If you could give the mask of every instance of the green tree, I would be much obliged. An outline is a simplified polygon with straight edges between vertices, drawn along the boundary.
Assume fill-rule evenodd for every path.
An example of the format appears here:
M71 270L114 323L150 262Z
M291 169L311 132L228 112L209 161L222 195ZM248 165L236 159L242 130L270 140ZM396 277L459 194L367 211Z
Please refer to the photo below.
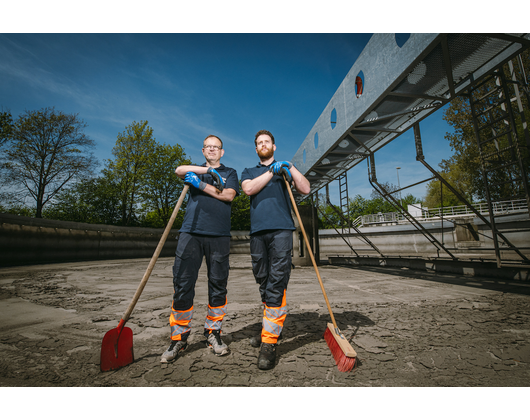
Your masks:
M103 176L94 178L80 180L73 185L65 189L59 193L52 204L43 212L43 216L49 219L71 221L89 223L114 225L120 222L119 199L116 193L117 189L109 178Z
M13 130L13 122L11 113L8 111L3 111L3 109L0 113L0 147L9 140L12 134Z
M143 203L144 214L150 217L144 218L144 222L154 227L165 227L169 221L174 208L178 200L184 186L183 180L176 176L175 169L178 166L191 164L191 162L186 156L182 147L177 144L173 146L155 143L148 159L148 169L144 174L140 192ZM183 215L185 208L185 201L180 209ZM177 218L175 224L177 225L179 218Z
M362 195L357 194L354 198L349 200L349 204L348 208L350 216L352 221L356 219L360 216L365 215L367 210L368 200L361 196Z
M155 147L155 140L153 137L153 129L149 127L147 121L141 121L140 123L134 122L130 125L126 127L126 130L118 135L116 145L112 150L115 160L106 160L106 167L103 171L104 175L110 179L117 188L117 193L120 203L120 207L121 217L120 224L125 225L131 225L138 224L138 214L141 196L141 192L144 188L147 175L150 169L149 164L154 153Z
M35 213L35 209L29 207L25 205L18 204L10 205L4 205L0 204L0 213L5 213L14 215L32 217Z
M484 188L482 177L479 153L475 137L469 102L466 97L457 97L451 103L449 107L445 110L443 119L449 123L454 129L454 133L446 133L445 139L449 141L453 154L447 163L441 163L440 166L447 176L452 170L456 173L464 174L469 181L468 192L473 199L484 199ZM428 187L427 195L430 196L430 190L436 190L435 184L439 181L431 181ZM430 198L428 206L432 204L432 197Z
M241 188L241 181L239 186L240 194L234 198L231 204L231 229L243 231L250 230L250 197L245 194Z
M453 127L454 132L445 135L453 151L451 159L447 162L442 162L441 166L448 176L453 172L457 173L464 177L468 195L474 201L486 201L486 192L482 172L481 162L474 129L469 98L465 96L456 97L444 112L444 120ZM499 136L495 141L483 144L488 149L485 153L490 154L489 160L501 158L502 150L512 154L512 149L507 148L507 136L499 135L506 130L505 119L499 115L490 115L489 110L483 109L484 113L480 118L486 129L480 132L486 137ZM521 116L515 101L511 102L512 109L514 114L517 131L526 170L530 169L530 163L528 157L528 150L524 143L530 146L529 139L525 138L523 123L530 121L530 112L526 94L522 96L522 105L525 110ZM510 177L510 170L508 165L501 170L489 173L491 199L496 200L512 195L517 195L507 185L500 182ZM499 87L494 79L482 85L475 95L493 99L499 94L487 96ZM528 72L530 62L528 49L521 56L524 66ZM526 79L519 66L515 64L514 68L517 79L521 81ZM501 68L507 80L513 79L507 63ZM512 98L515 84L507 83ZM521 95L525 86L520 86ZM491 113L496 112L492 109Z
M90 151L94 146L94 141L83 132L87 125L74 114L65 114L57 111L53 108L45 108L38 111L27 111L18 118L12 126L9 143L5 152L4 175L6 185L13 189L18 189L19 198L29 197L33 198L36 204L35 217L40 218L45 205L71 181L91 173L98 163Z
M326 229L331 229L335 227L339 227L341 225L341 221L339 216L327 202L325 194L319 194L317 213L319 220L319 228Z
M440 175L468 201L471 202L473 198L470 192L471 190L472 180L469 173L465 171L457 164L456 159L453 157L447 160L442 160L440 166L441 170ZM428 208L436 208L441 206L448 207L463 205L464 203L459 200L456 195L451 192L445 185L441 188L441 182L437 180L432 180L427 185L427 192L422 204Z

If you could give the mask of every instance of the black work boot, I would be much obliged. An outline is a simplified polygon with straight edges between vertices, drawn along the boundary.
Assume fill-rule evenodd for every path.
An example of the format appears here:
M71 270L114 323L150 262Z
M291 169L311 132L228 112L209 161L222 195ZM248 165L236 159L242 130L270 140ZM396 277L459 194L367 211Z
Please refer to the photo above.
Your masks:
M258 358L258 368L262 370L268 370L273 368L275 364L276 356L276 344L266 343L262 343L260 351Z

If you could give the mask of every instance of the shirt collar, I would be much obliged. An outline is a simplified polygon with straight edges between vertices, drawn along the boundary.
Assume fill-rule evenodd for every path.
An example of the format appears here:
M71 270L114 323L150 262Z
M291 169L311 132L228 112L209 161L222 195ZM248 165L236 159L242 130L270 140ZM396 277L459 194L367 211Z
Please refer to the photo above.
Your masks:
M267 165L263 165L261 162L261 160L258 164L257 167L269 167L276 162L276 160L272 160L274 161L270 163L272 164Z
M218 168L213 168L217 170L218 169L224 169L225 167L221 162L220 165ZM206 167L207 165L207 163L205 162L200 166Z

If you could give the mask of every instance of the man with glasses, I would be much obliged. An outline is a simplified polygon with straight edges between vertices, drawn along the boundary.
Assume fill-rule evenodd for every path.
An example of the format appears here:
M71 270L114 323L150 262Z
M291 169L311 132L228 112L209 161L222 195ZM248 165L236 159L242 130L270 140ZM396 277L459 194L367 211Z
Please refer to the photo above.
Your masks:
M203 258L206 262L208 279L208 307L204 330L204 334L207 340L207 346L211 348L215 355L221 356L229 353L228 347L220 338L222 321L226 313L227 297L227 282L229 271L229 263L231 216L231 202L239 192L238 176L236 170L224 166L219 161L224 154L223 143L219 137L208 134L203 143L202 152L207 161L202 165L185 165L177 167L175 172L190 188L186 211L180 232L173 269L174 292L170 318L171 344L161 357L161 362L166 363L176 358L187 346L187 342L191 329L190 325L193 315L193 304L196 282Z
M291 202L283 176L285 174L299 193L306 194L310 193L310 183L289 161L275 161L274 154L276 147L274 137L269 131L261 130L255 134L255 145L260 161L256 167L244 169L241 178L243 191L250 197L250 208L251 234L250 247L254 277L259 285L259 290L264 309L261 336L251 338L250 344L254 347L261 347L258 359L258 368L264 370L274 368L276 356L276 344L281 333L286 315L286 291L290 275L294 225L291 213Z

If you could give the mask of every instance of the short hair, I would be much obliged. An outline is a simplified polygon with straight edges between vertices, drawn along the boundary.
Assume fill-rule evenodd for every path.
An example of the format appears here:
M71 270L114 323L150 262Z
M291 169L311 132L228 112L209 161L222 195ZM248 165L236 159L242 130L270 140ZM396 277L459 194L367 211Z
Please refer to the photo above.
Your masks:
M204 143L207 139L212 137L218 139L221 143L221 150L223 147L223 143L222 141L218 136L210 134L211 135L206 136L204 140L203 141L203 146L204 144Z
M275 140L273 134L266 130L260 130L256 133L255 138L255 144L257 148L257 139L260 135L264 134L270 136L271 139L273 144L275 144Z

